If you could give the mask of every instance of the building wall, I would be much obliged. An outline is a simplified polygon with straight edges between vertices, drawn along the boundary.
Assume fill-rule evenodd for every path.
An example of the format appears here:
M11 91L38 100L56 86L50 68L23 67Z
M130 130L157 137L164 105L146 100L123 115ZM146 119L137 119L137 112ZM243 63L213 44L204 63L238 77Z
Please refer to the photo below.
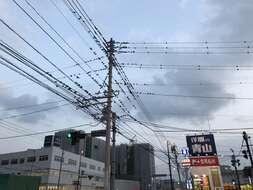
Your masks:
M118 177L122 176L127 175L127 168L128 152L128 145L124 144L120 144L122 145L116 146L116 177Z
M62 155L62 149L55 147L49 147L45 148L33 150L29 150L21 152L5 154L0 155L0 173L10 173L22 175L26 175L41 176L42 178L41 184L46 184L56 185L58 181ZM66 185L72 185L73 181L77 181L78 177L79 169L79 163L81 163L80 170L82 185L89 187L99 187L103 186L104 167L104 163L97 161L81 156L81 162L80 161L80 155L76 154L66 151L64 151L64 161L62 165L61 176L60 184ZM34 156L36 157L36 161L32 162L28 162L28 158ZM18 159L18 164L11 164L11 160L15 160L13 159ZM41 156L48 156L48 160L40 160ZM9 160L9 165L3 165L3 161ZM25 158L25 163L20 163L20 159Z
M140 182L140 189L143 190L151 190L155 189L155 185L152 179L152 177L155 173L155 165L154 160L153 147L149 144L135 144L129 145L123 144L116 147L116 174L117 178L122 179L128 179L135 180Z
M152 180L152 177L155 173L154 154L153 156L154 151L152 146L148 144L135 144L133 145L134 151L134 174L138 179L140 181L141 189L143 190L147 190L154 189L154 184Z
M90 147L91 151L91 157L88 158L90 158L98 161L105 162L105 145L106 145L104 140L98 138L94 138L90 137L92 140L91 149Z
M92 159L103 162L105 161L105 141L102 139L88 136L84 139L80 139L78 143L75 145L71 145L71 141L66 138L68 133L71 131L75 131L73 130L65 130L67 131L62 131L55 133L55 137L56 136L60 137L61 141L61 143L60 147L63 148L68 151L78 154L82 151L86 152L85 153L85 156ZM84 130L83 133L85 133Z

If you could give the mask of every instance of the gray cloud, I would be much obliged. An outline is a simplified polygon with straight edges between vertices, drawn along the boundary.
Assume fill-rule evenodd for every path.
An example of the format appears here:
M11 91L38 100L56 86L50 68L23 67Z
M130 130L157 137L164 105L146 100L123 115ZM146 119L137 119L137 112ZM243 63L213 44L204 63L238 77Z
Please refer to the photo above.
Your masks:
M55 112L57 109L47 111L43 112L37 112L37 111L44 109L47 109L54 106L58 105L58 103L42 104L42 106L37 97L30 94L24 94L19 96L15 96L12 92L13 91L6 90L4 91L0 91L0 106L2 111L1 116L2 114L1 118L9 117L10 116L14 115L18 115L26 113L36 112L37 113L31 114L25 116L13 118L19 121L25 123L29 123L33 124L37 123L42 120L46 119L48 114L49 114L53 111ZM43 103L52 102L54 102L52 100L48 100ZM25 108L20 108L24 106L28 106ZM30 108L30 105L34 105L32 106Z
M213 99L187 98L163 97L149 97L143 96L142 98L149 110L156 120L159 120L168 118L187 119L187 120L191 119L204 120L206 121L207 117L211 117L212 113L229 104L232 100L219 99L221 100ZM153 92L159 92L165 94L175 94L190 95L209 96L234 96L226 91L222 85L217 84L205 86L195 86L189 85L192 83L197 83L200 81L204 83L209 83L215 80L215 76L208 74L202 72L196 73L196 71L188 72L190 71L179 71L177 72L167 72L164 77L159 77L158 79L154 79L154 84L158 83L158 80L160 85L162 80L162 84L172 84L161 87L157 87L152 89ZM174 84L190 83L187 85L172 85Z
M253 1L239 1L241 2L228 0L221 1L217 0L201 0L204 14L208 19L201 25L199 35L197 36L192 36L192 38L201 41L207 40L210 41L234 41L251 40L252 38L253 29L250 18L253 18ZM226 88L220 81L229 80L231 79L231 72L225 71L187 71L179 70L177 71L169 71L164 74L157 76L152 80L154 84L158 83L171 84L167 86L151 88L153 89L150 91L166 94L173 94L209 96L233 96L233 94L229 93ZM230 100L211 100L206 99L163 97L143 96L142 98L146 106L153 116L155 120L159 120L169 118L197 121L206 121L208 116L210 118L214 113L233 102ZM163 56L147 57L142 58L142 62L153 64L179 64L210 65L243 64L248 63L252 60L251 56L243 55L183 55L172 55L167 57ZM216 83L208 86L193 86L189 85L181 86L172 84L184 83L201 83ZM138 116L143 117L140 111ZM140 91L145 91L144 89L138 89ZM206 114L206 118L202 116Z

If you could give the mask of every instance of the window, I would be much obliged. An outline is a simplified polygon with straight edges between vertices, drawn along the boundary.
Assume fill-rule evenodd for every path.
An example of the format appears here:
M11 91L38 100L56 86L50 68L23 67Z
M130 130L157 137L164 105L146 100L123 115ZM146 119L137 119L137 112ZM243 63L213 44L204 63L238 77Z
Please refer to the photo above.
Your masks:
M19 163L22 164L26 161L25 160L24 158L20 158Z
M85 175L85 171L83 170L81 170L81 174L82 176Z
M96 169L96 166L95 165L91 165L90 164L89 169L94 170Z
M1 165L8 165L9 164L9 160L2 160L1 163Z
M76 165L77 164L76 160L69 159L68 162L68 164L72 165Z
M93 146L95 147L93 148L98 149L98 146L96 145Z
M29 157L27 158L27 162L35 162L36 161L36 157L34 156Z
M100 171L101 171L101 167L97 167L97 170Z
M64 158L63 158L60 156L55 155L54 160L59 162L63 161L61 162L64 162Z
M39 157L39 161L44 161L48 160L48 155L43 155Z
M18 163L18 159L12 159L11 162L11 164L17 164Z
M81 162L80 165L82 167L87 168L87 163L83 162Z

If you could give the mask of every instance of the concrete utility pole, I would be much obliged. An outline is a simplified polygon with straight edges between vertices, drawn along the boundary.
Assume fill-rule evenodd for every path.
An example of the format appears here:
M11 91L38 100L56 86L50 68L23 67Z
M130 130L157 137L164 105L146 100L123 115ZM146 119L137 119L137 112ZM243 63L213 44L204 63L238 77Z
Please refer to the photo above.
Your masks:
M178 161L178 153L176 145L173 145L171 148L171 150L175 157L175 159L177 170L179 181L180 185L182 185L182 182L180 172L180 167Z
M170 182L171 186L171 190L172 190L176 189L174 188L174 184L172 176L171 163L170 151L169 146L169 141L167 141L167 148L168 160L169 170Z
M82 186L81 177L81 173L80 175L81 171L81 159L84 152L82 149L80 152L79 162L78 177L77 183L78 181L77 186L76 190L77 188L77 190L81 190L81 184Z
M231 161L232 165L235 169L236 176L237 180L237 184L238 190L241 190L240 178L239 177L237 165L238 165L239 167L240 163L238 159L236 161L236 155L235 157L234 151L235 150L231 149L232 153L232 157Z
M247 152L249 156L251 164L251 168L253 168L253 162L252 155L250 147L248 140L250 138L246 132L244 130L243 132L243 138L246 144L247 150Z
M108 44L109 48L108 55L109 62L108 63L108 87L107 98L106 117L106 136L105 159L105 165L104 184L104 190L110 190L110 166L111 162L110 157L110 149L111 133L112 117L112 113L111 109L112 105L112 75L113 63L114 45L114 40L113 42L112 38Z
M116 141L116 120L117 118L116 113L113 112L112 115L112 130L113 134L112 139L112 152L111 169L111 186L110 190L114 190L115 189L115 185L116 169L116 143L115 145Z
M62 167L64 159L64 149L62 149L62 153L60 162L60 166L58 179L57 186L57 190L61 189L60 188L60 183L61 177Z

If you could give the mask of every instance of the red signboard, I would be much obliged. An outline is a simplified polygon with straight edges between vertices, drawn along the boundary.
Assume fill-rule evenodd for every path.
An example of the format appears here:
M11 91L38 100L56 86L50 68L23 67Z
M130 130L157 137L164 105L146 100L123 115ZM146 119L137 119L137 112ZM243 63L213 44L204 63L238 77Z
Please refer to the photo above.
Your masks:
M218 157L216 156L205 156L201 157L189 157L190 161L190 165L193 166L200 166L198 167L205 166L219 166L219 164Z

